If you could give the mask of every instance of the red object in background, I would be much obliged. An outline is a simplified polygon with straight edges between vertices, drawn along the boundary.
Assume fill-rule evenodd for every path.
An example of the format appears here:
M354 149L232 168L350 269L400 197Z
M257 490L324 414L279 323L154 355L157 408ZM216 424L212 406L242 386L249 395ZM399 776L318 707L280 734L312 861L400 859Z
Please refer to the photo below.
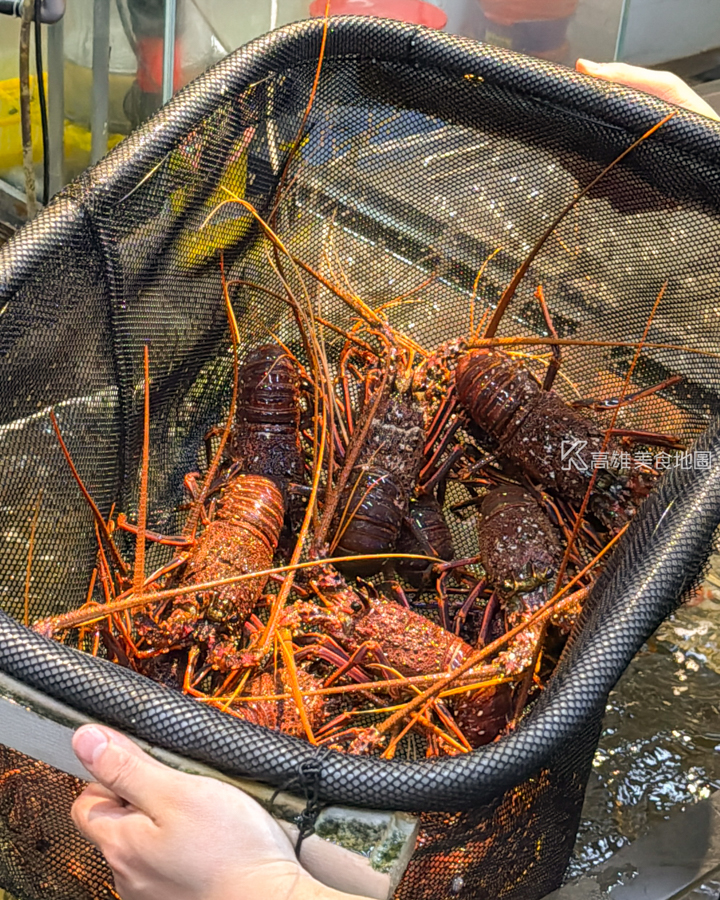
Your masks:
M426 26L437 29L443 29L447 22L447 16L443 10L423 0L331 0L330 7L330 15L362 15L393 19ZM310 6L310 13L314 16L320 16L324 15L327 0L313 0Z
M150 94L160 93L162 89L163 57L163 50L164 42L162 37L147 37L138 39L136 49L138 65L137 72L137 82L141 91ZM173 91L178 90L182 85L182 62L180 54L180 44L176 41L175 45L173 75Z

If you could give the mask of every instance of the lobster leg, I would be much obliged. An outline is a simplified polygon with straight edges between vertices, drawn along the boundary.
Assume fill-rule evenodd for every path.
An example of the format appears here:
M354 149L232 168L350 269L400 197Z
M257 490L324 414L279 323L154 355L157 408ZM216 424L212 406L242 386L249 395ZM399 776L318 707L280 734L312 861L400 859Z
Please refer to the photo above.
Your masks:
M581 534L587 544L588 540L594 544L596 551L602 548L603 544L599 537L586 518L581 521ZM559 505L565 512L565 517L566 521L572 521L574 527L578 517L577 513L569 504L559 501ZM574 563L584 565L580 558L579 551L573 558Z
M288 630L279 628L276 634L291 690L291 691L302 726L309 743L313 745L317 744L308 715L302 690L298 677L296 665Z
M475 556L455 560L448 562L444 562L435 564L435 570L440 573L447 571L458 569L462 569L470 565L475 565L482 561L479 556Z
M515 728L518 723L526 704L530 688L534 680L534 676L539 664L546 631L547 623L543 622L540 628L530 665L521 686L515 705L512 722L510 724L510 728Z
M420 479L421 483L418 488L418 492L430 493L434 490L435 486L445 481L456 462L463 457L465 450L460 446L457 445L445 461L426 482L422 483L422 478L423 474L428 472L436 461L442 450L444 450L448 443L462 423L462 419L458 418L448 431L444 437L439 448L425 467L420 474Z
M377 733L376 729L371 726L369 727L353 727L342 730L323 737L321 743L336 742L342 739L346 740L352 738L353 742L350 748L350 752L364 752L375 747L382 738Z
M407 609L411 609L412 608L405 591L399 583L395 581L392 581L386 584L386 588L397 603L401 606Z
M348 360L354 349L352 344L348 343L342 351L339 362L339 377L345 410L345 423L348 436L352 437L354 429L354 424L352 408L352 401L350 391L348 375Z
M214 426L205 433L203 441L205 449L206 467L209 468L212 462L213 455L212 448L213 440L222 436L223 429L217 426Z
M195 665L200 652L198 647L192 647L189 652L183 682L183 692L195 697L203 697L202 693L196 690L193 686L195 671Z
M429 748L432 747L432 751L427 754L431 756L439 755L435 741L437 738L456 752L464 752L468 749L472 749L470 745L459 730L454 722L452 728L462 740L463 744L458 743L430 720L429 716L432 710L438 713L438 704L434 697L418 712L414 713L406 725L394 734L381 758L393 759L398 743L415 725L419 725L429 732ZM446 715L445 725L449 719Z
M316 738L323 739L331 735L327 734L335 729L352 721L352 715L347 711L340 714L324 724L316 733Z
M445 726L461 743L466 753L473 749L471 745L455 721L453 717L441 699L437 699L435 703L434 708L436 715Z
M185 548L189 548L193 546L195 542L192 538L181 536L165 536L155 532L145 530L144 535L145 539L155 543L159 543L163 545ZM126 532L139 536L139 527L128 522L124 514L120 513L117 519L117 527Z
M310 592L305 588L300 585L294 583L291 588L292 592L301 598L304 599L310 596ZM269 579L282 585L285 579L281 574L270 574Z
M418 525L411 516L405 516L403 522L411 532L418 545L421 549L421 552L430 556L434 556L435 552L422 529ZM432 563L427 567L432 569Z
M477 600L487 587L487 580L481 579L469 593L467 598L460 609L455 615L453 623L453 630L456 635L460 635L460 630L466 619L468 613L472 608Z
M490 632L491 623L497 611L499 604L499 599L496 591L493 592L486 606L478 638L478 647L482 647L486 645Z
M663 447L674 450L683 450L685 445L675 436L651 432L612 428L610 432L612 436L619 437L631 443L647 444L652 446Z
M379 643L372 641L367 641L360 645L342 666L326 680L325 686L329 687L343 675L356 665L362 662L371 653L379 665L392 671L395 671L388 661Z
M437 603L441 626L449 632L451 628L448 611L448 597L446 589L446 583L449 572L444 570L439 576L436 583L437 591Z
M264 624L253 612L243 626L243 632L248 636L260 633L264 627Z
M566 542L570 541L572 537L572 528L569 522L576 521L576 517L571 517L570 512L566 509L561 510L559 500L557 503L552 501L549 497L545 496L543 499L543 506L550 521L554 524L561 530ZM573 556L573 562L577 563L579 559L575 553ZM586 523L582 524L582 529L584 532Z
M560 349L558 344L551 344L552 357L543 381L542 390L549 391L554 383L561 364L561 356ZM538 285L535 296L538 301L550 335L555 339L559 339L559 337L553 323L545 300L542 285Z
M102 624L99 629L101 638L109 658L115 661L120 665L127 668L130 668L130 661L124 649L120 643L111 632L107 624Z
M457 398L452 394L447 394L436 413L434 418L428 430L428 436L424 450L425 456L429 453L447 423L457 404Z
M295 653L295 660L299 662L309 659L321 659L343 669L340 674L345 674L350 678L358 683L364 683L371 680L369 675L361 669L350 663L350 657L329 635L318 635L320 641L305 647ZM330 677L334 679L339 676L337 671ZM330 686L327 682L325 686Z

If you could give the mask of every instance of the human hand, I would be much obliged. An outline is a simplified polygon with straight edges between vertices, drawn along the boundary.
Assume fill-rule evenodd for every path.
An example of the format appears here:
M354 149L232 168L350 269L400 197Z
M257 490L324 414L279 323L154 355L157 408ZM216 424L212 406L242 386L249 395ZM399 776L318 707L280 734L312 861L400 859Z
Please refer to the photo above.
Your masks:
M73 737L73 750L98 783L90 784L72 806L72 818L79 830L102 851L115 875L115 887L123 900L285 900L290 898L340 900L348 895L326 888L310 876L298 863L291 843L279 824L252 798L232 786L212 779L178 772L153 759L123 735L103 726L82 726Z
M654 95L666 101L715 120L720 120L720 116L685 82L675 74L665 71L657 71L621 63L597 63L579 58L576 63L576 70L584 74L591 75L605 80L619 83Z

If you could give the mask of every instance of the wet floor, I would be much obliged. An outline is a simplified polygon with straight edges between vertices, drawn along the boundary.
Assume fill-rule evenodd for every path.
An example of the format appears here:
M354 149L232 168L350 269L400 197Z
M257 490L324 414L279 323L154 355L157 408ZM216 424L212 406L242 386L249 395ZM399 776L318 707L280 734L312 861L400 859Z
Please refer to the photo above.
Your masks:
M584 873L674 811L703 798L720 787L720 576L720 557L703 588L703 602L684 607L665 623L633 662L610 697L602 738L594 762L594 770L588 789L581 828L568 877Z

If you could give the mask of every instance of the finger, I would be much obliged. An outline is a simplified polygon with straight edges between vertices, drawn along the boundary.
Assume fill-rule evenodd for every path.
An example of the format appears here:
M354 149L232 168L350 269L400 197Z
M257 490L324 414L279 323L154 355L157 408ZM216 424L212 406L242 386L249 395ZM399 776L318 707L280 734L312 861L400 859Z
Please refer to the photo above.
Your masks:
M668 72L652 70L623 63L598 63L583 59L578 59L576 63L576 69L582 73L591 75L608 81L612 81L659 96L666 100L670 95L674 96L678 88L678 83L687 87L680 79Z
M107 822L128 816L131 812L132 808L126 806L120 798L100 785L92 784L75 800L71 809L71 817L78 830L89 840L99 846L104 832L107 828Z
M113 870L123 869L128 860L138 860L152 855L153 845L156 840L158 831L148 816L143 813L116 806L111 807L106 799L96 798L95 803L91 800L84 803L76 802L72 809L72 818L78 829L88 841L97 846Z
M98 782L126 802L153 817L154 811L159 810L173 795L180 774L154 760L123 735L103 726L87 725L77 730L73 738L73 749L84 766Z
M80 797L95 798L103 797L109 801L113 802L118 806L126 806L125 801L108 788L96 782L92 782L85 788Z
M576 63L576 71L608 81L614 82L652 94L666 101L716 120L720 117L687 83L671 72L651 70L623 63L597 63L579 58Z

